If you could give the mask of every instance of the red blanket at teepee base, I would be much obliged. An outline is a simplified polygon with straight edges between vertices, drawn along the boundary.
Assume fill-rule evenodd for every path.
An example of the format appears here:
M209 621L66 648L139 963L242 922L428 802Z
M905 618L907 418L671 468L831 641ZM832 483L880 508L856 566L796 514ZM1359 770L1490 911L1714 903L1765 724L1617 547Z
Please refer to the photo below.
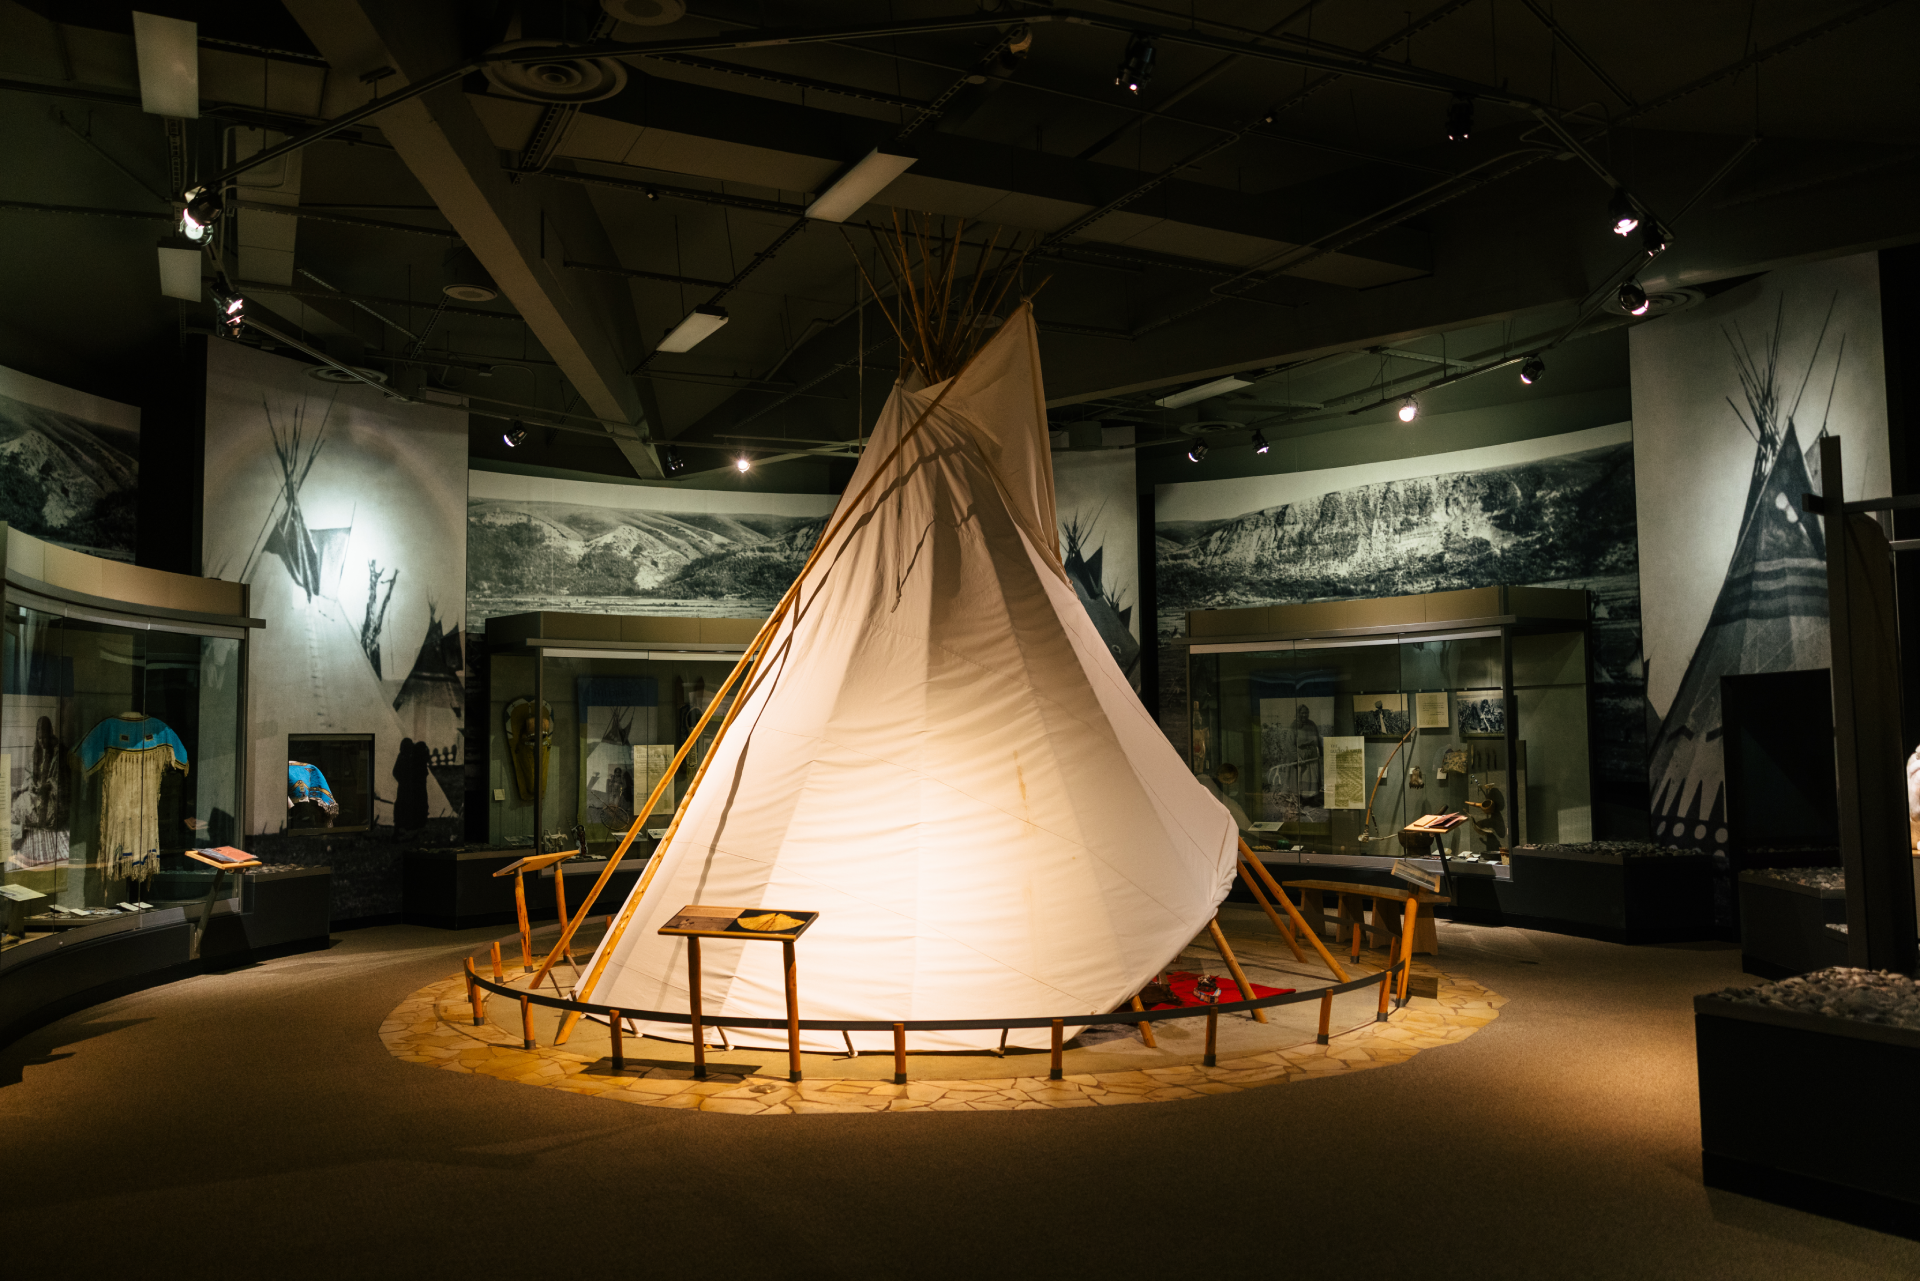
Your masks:
M1195 989L1202 976L1189 972L1175 971L1167 974L1160 983L1177 998L1177 1002L1164 1001L1150 1006L1154 1010L1174 1008L1178 1006L1198 1006L1208 1004L1197 996ZM1256 999L1292 992L1297 989L1268 987L1257 983L1251 984L1253 992L1252 998L1243 998L1236 983L1228 977L1215 977L1218 987L1218 1003L1236 1002L1245 999Z

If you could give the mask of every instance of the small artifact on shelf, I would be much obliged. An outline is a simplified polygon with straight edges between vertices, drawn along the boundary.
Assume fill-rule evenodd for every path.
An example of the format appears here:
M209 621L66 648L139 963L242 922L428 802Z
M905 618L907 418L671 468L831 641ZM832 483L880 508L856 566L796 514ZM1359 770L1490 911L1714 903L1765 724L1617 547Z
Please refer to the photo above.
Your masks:
M1407 779L1407 788L1412 789L1420 789L1425 787L1424 777L1418 765L1414 765L1409 768Z

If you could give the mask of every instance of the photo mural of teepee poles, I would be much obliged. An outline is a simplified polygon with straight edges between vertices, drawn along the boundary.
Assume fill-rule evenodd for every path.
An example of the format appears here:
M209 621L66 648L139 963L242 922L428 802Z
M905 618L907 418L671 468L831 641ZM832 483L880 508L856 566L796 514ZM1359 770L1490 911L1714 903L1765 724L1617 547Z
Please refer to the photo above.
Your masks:
M1744 673L1816 669L1829 663L1824 539L1818 521L1800 512L1801 495L1818 491L1796 429L1820 355L1830 341L1835 349L1830 382L1821 401L1819 436L1825 436L1834 388L1843 374L1845 337L1828 334L1833 309L1829 305L1807 364L1797 372L1780 369L1781 342L1787 322L1782 298L1771 331L1757 339L1730 325L1725 332L1739 383L1741 403L1726 399L1733 416L1753 439L1755 451L1738 539L1711 615L1652 747L1652 814L1656 838L1676 846L1723 849L1727 842L1724 756L1721 746L1721 677Z

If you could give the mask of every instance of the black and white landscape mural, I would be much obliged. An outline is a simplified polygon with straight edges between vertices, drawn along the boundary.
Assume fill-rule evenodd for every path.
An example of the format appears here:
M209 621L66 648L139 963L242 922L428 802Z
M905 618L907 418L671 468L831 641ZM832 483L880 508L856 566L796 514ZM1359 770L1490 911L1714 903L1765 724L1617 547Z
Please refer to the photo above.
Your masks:
M1343 468L1156 487L1156 537L1161 723L1177 745L1188 741L1184 653L1168 644L1184 636L1186 611L1391 596L1501 585L1583 588L1593 594L1594 764L1599 778L1641 781L1645 762L1644 678L1640 655L1633 428L1623 423L1503 445Z
M0 368L0 516L10 527L73 550L127 562L135 558L140 409L77 391L9 369Z
M469 476L467 504L467 609L475 627L489 617L541 610L714 617L760 617L769 613L800 569L838 499L831 495L745 493L586 482L477 471Z
M268 625L252 634L249 706L251 750L250 848L290 861L330 861L336 868L335 916L367 916L397 910L398 866L393 837L440 845L460 840L465 720L464 635L465 544L457 534L465 502L467 430L464 412L390 400L372 388L316 382L305 365L227 342L209 344L203 561L206 575L250 583L252 611ZM374 831L364 838L290 838L273 845L287 818L285 763L289 734L373 735Z
M1818 468L1818 440L1828 434L1842 439L1845 498L1852 500L1891 492L1877 255L1871 253L1772 272L1690 309L1633 329L1630 340L1650 720L1654 724L1649 766L1655 840L1725 854L1729 843L1720 695L1722 676L1825 668L1829 666L1824 531L1798 509L1801 494L1825 487ZM1764 832L1745 839L1764 845Z
M1076 594L1100 632L1116 662L1137 692L1141 686L1137 504L1134 454L1130 448L1080 452L1054 452L1053 465L1061 556Z

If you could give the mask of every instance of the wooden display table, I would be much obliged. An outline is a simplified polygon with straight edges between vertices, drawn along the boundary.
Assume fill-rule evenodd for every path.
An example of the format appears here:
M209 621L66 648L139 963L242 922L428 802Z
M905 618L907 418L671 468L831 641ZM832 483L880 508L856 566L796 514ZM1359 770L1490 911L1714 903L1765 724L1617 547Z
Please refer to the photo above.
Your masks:
M659 929L658 934L686 938L688 951L690 1028L694 1050L694 1075L698 1080L706 1077L704 1032L702 1028L700 942L703 938L737 940L777 940L782 942L789 1039L790 1082L802 1081L799 1040L795 942L817 919L819 912L779 909L720 907L688 904Z
M192 933L189 950L189 960L199 960L203 940L225 873L256 869L262 866L261 861L247 852L231 847L216 847L210 849L185 851L187 857L215 869L215 874L201 913Z
M1302 890L1304 900L1300 912L1318 929L1324 929L1331 922L1348 931L1352 958L1357 961L1366 924L1361 915L1358 901L1362 896L1375 900L1375 926L1385 930L1391 938L1386 950L1390 964L1395 959L1396 943L1399 959L1409 962L1416 949L1437 955L1437 935L1430 915L1423 920L1419 911L1421 905L1451 904L1450 897L1426 891L1342 881L1307 879L1282 882L1285 888ZM1324 910L1323 894L1330 892L1340 894L1340 917L1331 919ZM1405 1001L1411 964L1402 972L1398 986L1400 1000ZM1390 915L1396 918L1391 924L1384 918Z

